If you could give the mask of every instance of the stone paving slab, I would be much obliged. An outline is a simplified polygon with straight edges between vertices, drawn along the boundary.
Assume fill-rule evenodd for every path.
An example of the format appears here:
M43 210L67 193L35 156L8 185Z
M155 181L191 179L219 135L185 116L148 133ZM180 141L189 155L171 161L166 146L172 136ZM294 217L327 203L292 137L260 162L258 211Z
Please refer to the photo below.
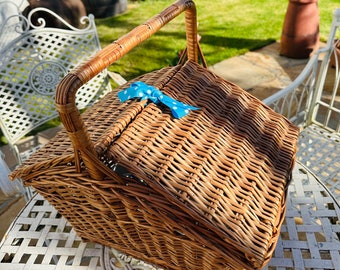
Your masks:
M261 100L273 94L279 90L289 85L299 74L307 63L309 59L293 59L282 56L279 55L279 48L280 44L276 42L258 50L253 52L249 52L243 55L225 60L210 67L210 69L218 75L225 79L233 82L252 94Z

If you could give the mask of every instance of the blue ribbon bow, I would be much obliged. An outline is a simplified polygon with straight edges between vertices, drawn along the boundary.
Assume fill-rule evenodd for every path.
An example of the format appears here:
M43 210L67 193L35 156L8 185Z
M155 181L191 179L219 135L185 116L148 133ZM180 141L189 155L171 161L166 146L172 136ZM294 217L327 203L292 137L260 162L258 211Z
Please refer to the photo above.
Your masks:
M156 104L161 103L169 107L172 113L175 118L180 118L188 114L191 110L195 110L199 109L199 108L185 104L170 97L164 94L156 88L150 85L145 84L144 82L139 81L131 84L130 87L118 92L118 97L122 103L127 100L135 98L139 98L142 100L148 99Z

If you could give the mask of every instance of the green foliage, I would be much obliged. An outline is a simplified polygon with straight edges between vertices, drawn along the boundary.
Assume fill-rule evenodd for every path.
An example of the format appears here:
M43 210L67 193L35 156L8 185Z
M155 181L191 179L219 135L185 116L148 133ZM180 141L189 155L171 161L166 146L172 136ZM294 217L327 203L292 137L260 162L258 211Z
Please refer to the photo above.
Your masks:
M333 13L336 8L340 8L339 4L339 0L318 0L318 5L320 17L320 39L325 42L328 36L331 24L332 23Z
M198 19L198 31L201 37L201 45L208 65L212 65L222 60L254 50L280 39L285 14L289 1L257 0L219 0L215 1L205 0L196 0ZM125 78L130 79L147 72L176 63L177 55L185 46L185 27L183 14L162 29L152 37L111 66L110 70L118 72ZM128 11L116 17L96 20L102 48L153 16L171 4L174 0L147 0L132 2L129 6ZM337 0L319 0L319 6L321 22L320 29L321 40L325 40L329 32L333 11L337 6Z

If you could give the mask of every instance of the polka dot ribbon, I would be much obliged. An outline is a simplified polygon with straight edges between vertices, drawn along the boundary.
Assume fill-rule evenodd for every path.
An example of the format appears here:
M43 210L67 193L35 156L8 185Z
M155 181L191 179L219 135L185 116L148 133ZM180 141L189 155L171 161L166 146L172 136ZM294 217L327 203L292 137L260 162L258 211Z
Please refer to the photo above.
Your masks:
M151 101L156 104L161 103L169 107L172 113L175 118L180 118L188 114L191 110L195 110L199 109L199 108L188 105L174 99L162 93L161 91L154 87L146 84L140 81L131 84L130 87L118 92L118 97L122 103L127 100L135 98L140 98L141 101L147 99Z

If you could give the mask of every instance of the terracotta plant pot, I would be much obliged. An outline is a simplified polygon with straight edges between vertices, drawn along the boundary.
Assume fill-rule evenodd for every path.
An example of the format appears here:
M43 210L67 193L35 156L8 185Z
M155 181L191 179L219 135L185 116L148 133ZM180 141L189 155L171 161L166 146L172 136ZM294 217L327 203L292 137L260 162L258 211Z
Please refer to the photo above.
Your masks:
M301 59L307 58L319 47L319 13L317 0L290 0L288 6L283 26L283 30L282 32L280 54L287 57Z

